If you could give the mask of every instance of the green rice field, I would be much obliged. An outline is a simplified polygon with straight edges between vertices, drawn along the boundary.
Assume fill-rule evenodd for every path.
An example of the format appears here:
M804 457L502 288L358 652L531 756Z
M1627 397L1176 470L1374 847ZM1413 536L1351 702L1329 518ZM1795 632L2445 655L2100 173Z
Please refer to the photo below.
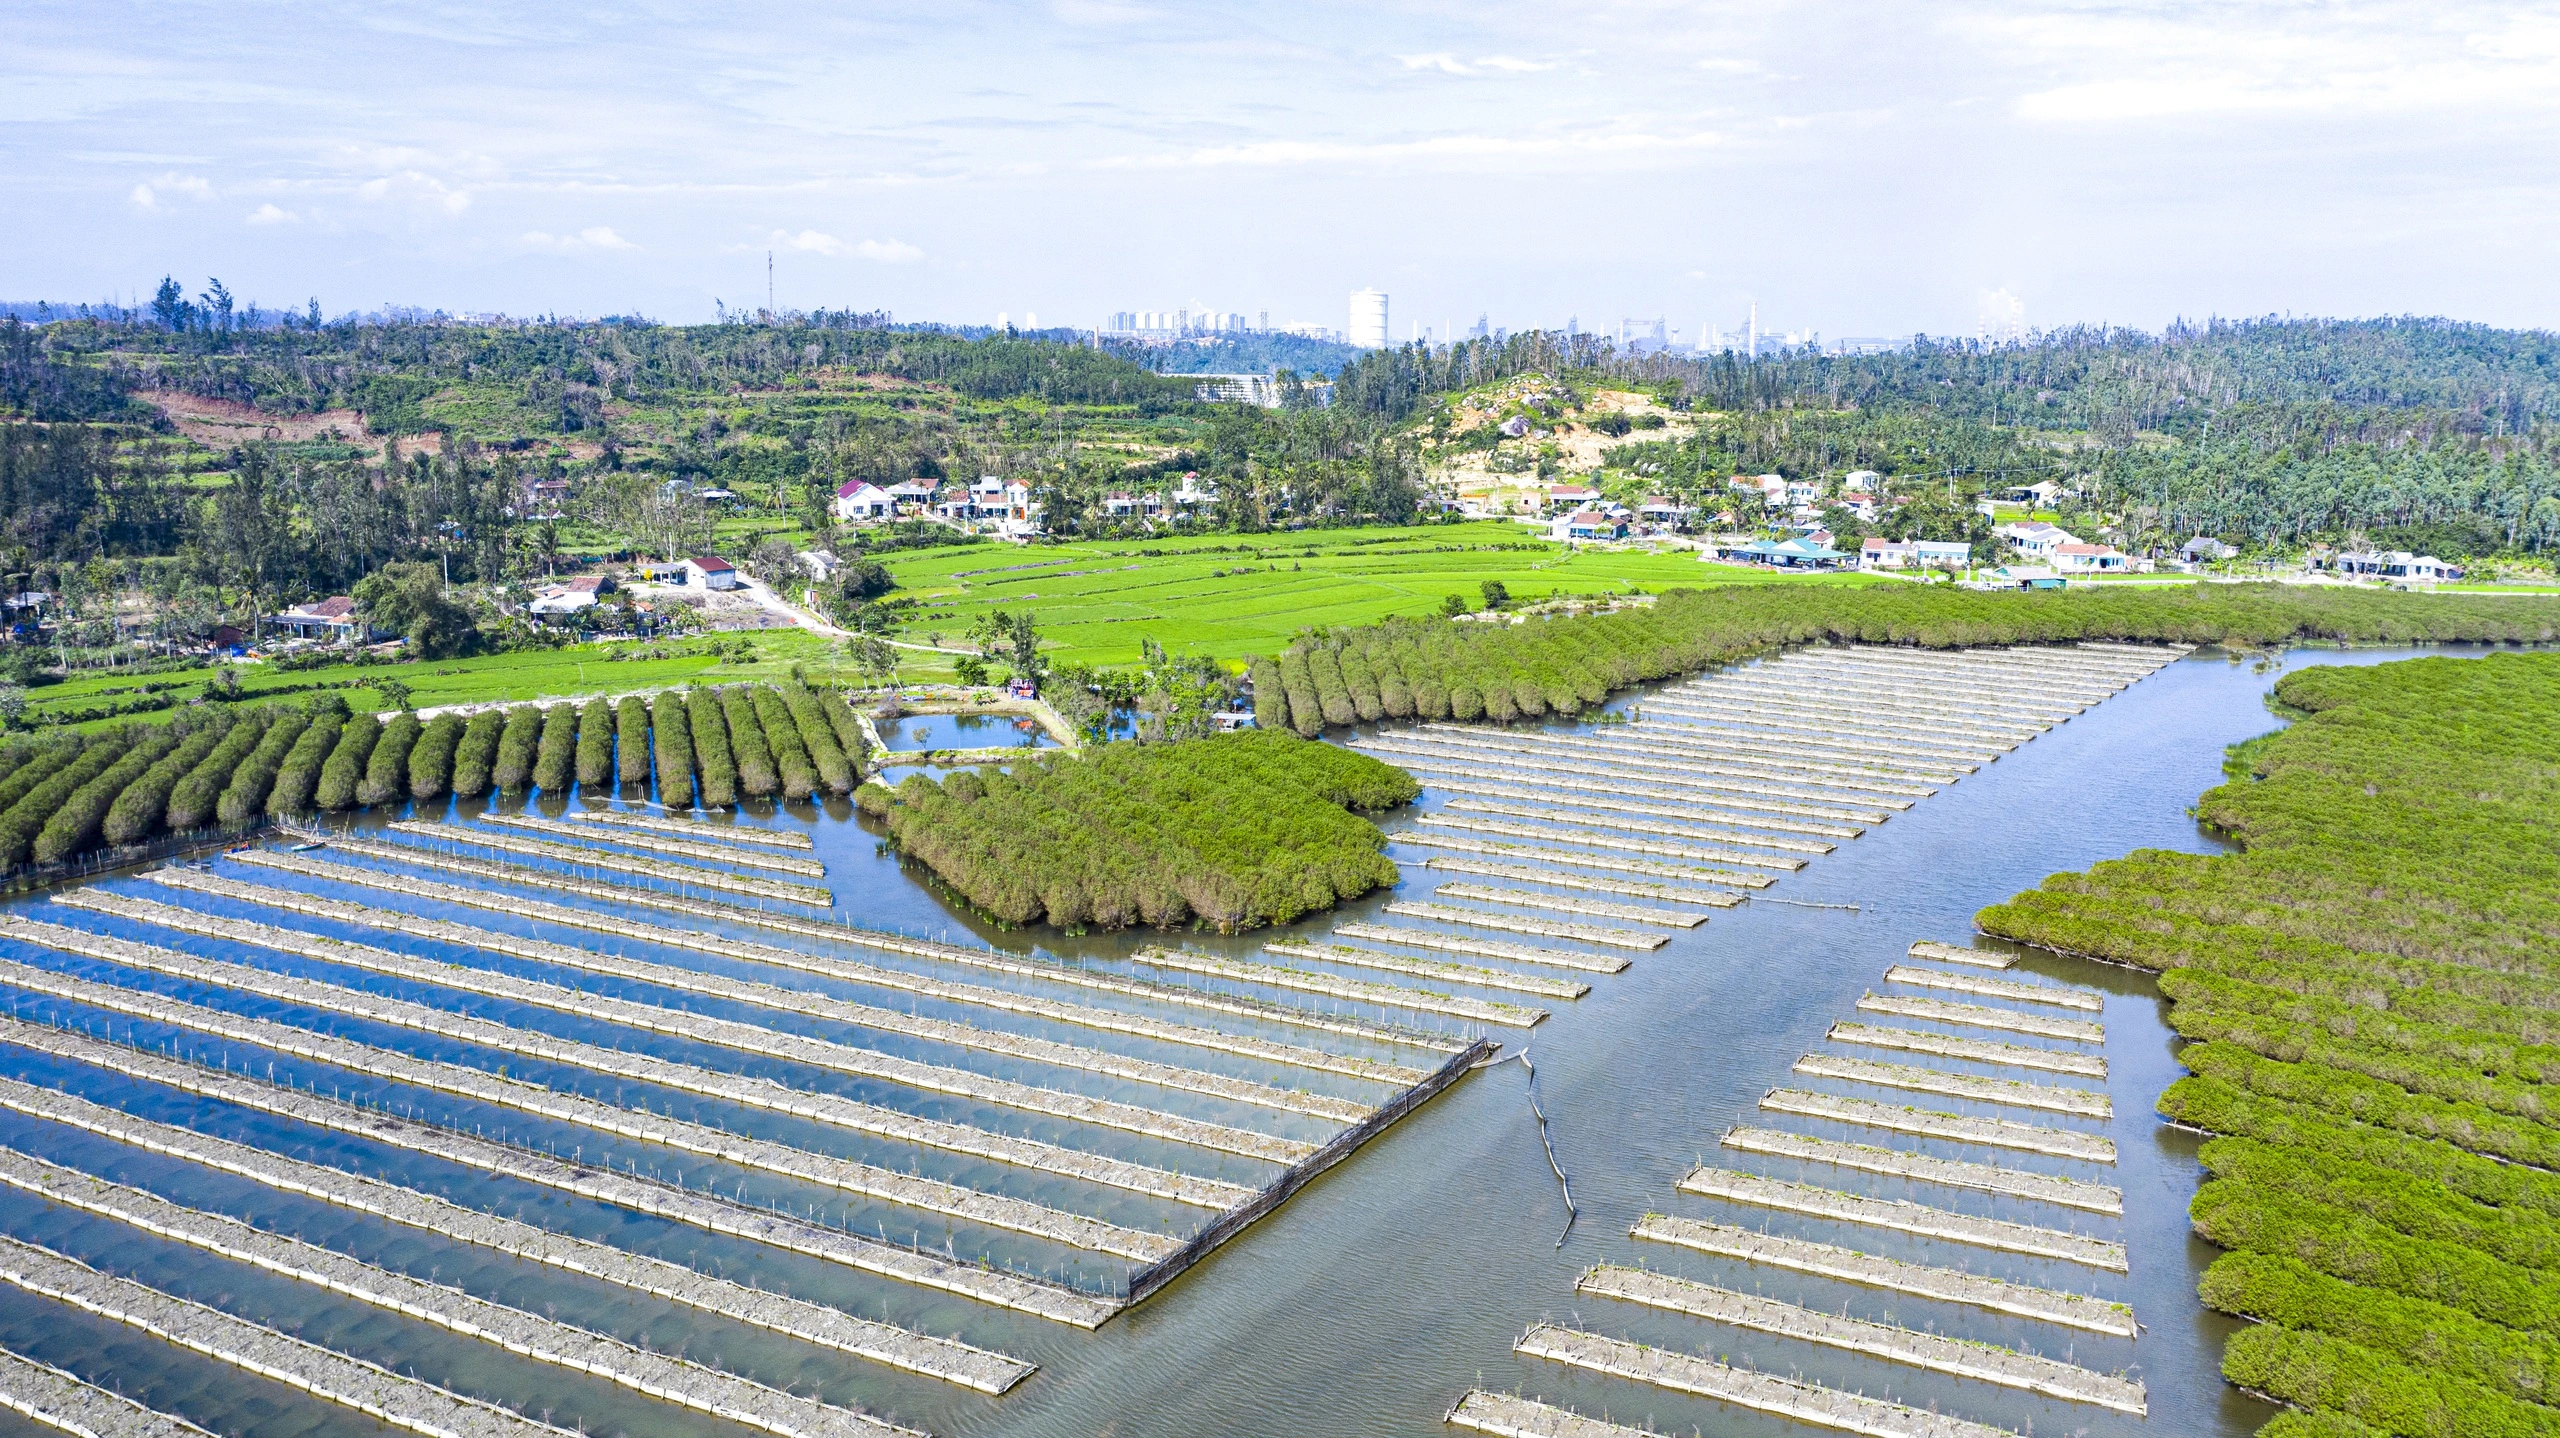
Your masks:
M1861 576L1788 577L1703 562L1687 549L1568 549L1519 524L1485 521L1460 524L1330 530L1295 534L1225 534L1176 539L932 550L886 560L900 588L891 598L915 597L899 640L962 649L971 624L993 609L1037 614L1045 651L1054 659L1107 665L1136 663L1147 638L1173 652L1230 659L1277 652L1303 628L1370 624L1391 616L1437 614L1448 595L1480 605L1483 581L1500 580L1515 602L1738 583L1870 583Z

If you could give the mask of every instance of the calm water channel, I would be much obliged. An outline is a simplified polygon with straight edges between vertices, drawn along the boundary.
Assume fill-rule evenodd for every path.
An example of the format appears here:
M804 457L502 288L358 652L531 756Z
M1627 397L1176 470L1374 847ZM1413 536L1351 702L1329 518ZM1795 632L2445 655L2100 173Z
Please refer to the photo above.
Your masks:
M1963 941L1972 912L2042 878L2141 847L2208 849L2187 808L2218 776L2223 746L2271 727L2262 697L2282 669L2408 657L2378 650L2235 661L2208 651L2166 669L1969 777L1563 1005L1529 1039L1556 1145L1582 1213L1568 1235L1516 1064L1472 1075L1138 1310L1090 1333L755 1258L757 1279L1037 1360L1043 1372L995 1400L727 1328L704 1337L709 1357L946 1435L1427 1435L1468 1386L1505 1388L1671 1431L1747 1435L1815 1430L1513 1356L1512 1339L1540 1318L1696 1350L2038 1433L2246 1434L2269 1415L2216 1376L2224 1324L2198 1310L2193 1286L2214 1252L2187 1233L2196 1140L2157 1123L2150 1101L2177 1073L2154 985L2140 974L2033 957L2018 972L2104 989L2116 1143L2127 1217L2079 1224L2130 1244L2130 1277L1985 1254L1974 1268L2131 1301L2147 1329L2138 1342L2096 1337L1635 1244L1626 1230L1648 1210L1760 1223L1672 1189L1838 1019L1915 937ZM606 1433L741 1432L182 1249L2 1191L0 1228L190 1295L294 1325L314 1340ZM2146 1421L1573 1295L1579 1273L1602 1261L1645 1264L1715 1283L2137 1372L2151 1388ZM684 1318L485 1256L24 1118L0 1117L0 1142L580 1322L673 1348L696 1337ZM231 1434L354 1434L376 1425L17 1291L0 1288L0 1342ZM0 1071L161 1118L389 1177L565 1229L712 1265L746 1261L716 1241L236 1112L0 1046ZM841 911L863 924L1028 949L1029 938L974 925L897 867L842 806L745 815L739 822L812 827ZM1766 1227L1938 1263L1938 1251L1770 1214ZM1948 1206L1948 1194L1835 1172L1810 1180ZM1057 952L1107 960L1159 937L1101 936L1048 943ZM1985 1200L1951 1206L2053 1225L2057 1212ZM1409 897L1437 884L1418 850L1397 849ZM1301 926L1311 932L1376 913L1380 896ZM1191 943L1251 955L1268 935ZM1877 1141L1874 1135L1797 1122L1798 1130ZM68 1006L23 1003L18 1011L77 1018ZM1734 1162L1786 1177L1786 1164ZM0 1432L40 1432L12 1416Z

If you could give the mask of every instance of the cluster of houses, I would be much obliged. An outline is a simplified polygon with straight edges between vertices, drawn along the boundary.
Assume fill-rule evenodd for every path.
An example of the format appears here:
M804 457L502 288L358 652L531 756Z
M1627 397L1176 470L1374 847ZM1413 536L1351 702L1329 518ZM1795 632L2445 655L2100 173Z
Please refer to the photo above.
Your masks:
M832 509L837 520L855 524L884 523L903 518L931 518L964 529L1022 541L1039 534L1043 506L1030 483L989 475L966 485L915 480L884 487L865 481L849 481L839 487ZM1115 491L1104 496L1103 509L1109 517L1122 520L1167 521L1192 514L1216 502L1217 488L1189 471L1170 490L1136 493Z
M1551 539L1563 542L1604 542L1647 534L1678 533L1694 511L1669 496L1649 495L1633 507L1606 498L1598 489L1575 481L1550 484L1525 484L1502 490L1469 490L1459 493L1449 507L1469 518L1509 518L1524 525L1543 526Z

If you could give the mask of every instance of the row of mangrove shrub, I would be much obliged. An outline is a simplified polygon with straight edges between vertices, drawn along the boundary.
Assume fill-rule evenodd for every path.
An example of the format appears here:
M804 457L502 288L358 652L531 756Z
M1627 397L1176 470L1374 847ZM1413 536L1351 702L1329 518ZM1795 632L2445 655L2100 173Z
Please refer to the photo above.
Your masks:
M2497 1207L2395 1170L2318 1150L2283 1149L2246 1137L2221 1137L2204 1144L2201 1156L2210 1175L2284 1190L2295 1196L2364 1215L2410 1237L2457 1244L2527 1269L2560 1271L2560 1221L2529 1207Z
M817 697L821 714L834 734L851 770L857 779L869 756L869 744L863 734L860 721L854 713L846 696L840 691L831 690Z
M86 738L72 758L29 789L0 816L0 870L15 868L29 861L37 838L51 818L75 793L115 765L132 748L136 733L128 728L118 728Z
M618 783L623 786L645 786L649 781L651 744L648 707L638 696L626 696L619 701L615 710L614 758ZM688 803L690 787L687 783Z
M818 780L816 770L786 702L775 689L759 686L750 695L756 719L762 729L780 782L780 791L785 800L806 800L815 792Z
M828 792L841 796L851 793L854 781L853 761L847 757L841 738L825 713L828 703L799 683L787 683L777 689L809 759ZM839 699L833 707L845 709L850 722L850 710Z
M411 758L425 727L414 713L402 710L383 722L381 733L367 761L365 772L356 794L358 803L368 806L395 803L410 793Z
M474 713L466 722L454 755L449 789L458 799L474 798L487 791L492 779L506 718L502 711L491 709Z
M578 713L575 761L575 780L582 788L599 789L610 787L613 779L615 717L612 706L604 698L595 698L584 705Z
M705 808L728 808L738 803L739 773L730 740L729 728L715 691L699 687L686 691L685 708L694 750L698 775L697 798Z
M1493 622L1405 619L1302 637L1269 666L1290 727L1305 735L1354 722L1409 718L1508 721L1581 711L1632 684L1700 670L1784 646L1818 642L1855 642L1933 647L2099 640L2267 645L2302 639L2396 642L2465 640L2543 642L2560 637L2560 601L2250 585L2025 594L1895 584L1869 587L1741 585L1667 593L1649 605L1600 614ZM1277 729L1283 714L1255 666L1258 723Z
M410 755L408 774L409 793L413 799L427 801L439 799L452 792L460 745L468 731L467 721L461 715L446 713L424 725Z
M2511 654L2299 671L2277 682L2275 702L2294 724L2232 750L2232 781L2204 794L2196 812L2240 847L2218 856L2144 851L2045 883L1975 916L1986 933L2160 970L2187 1072L2158 1101L2163 1115L2219 1135L2202 1152L2211 1176L2190 1207L2196 1232L2229 1250L2201 1285L2209 1305L2262 1322L2227 1345L2227 1376L2308 1410L2288 1431L2560 1435L2560 1107L2550 1087L2560 1063L2560 653ZM2390 611L2427 620L2426 637L2451 637L2434 605ZM2348 603L2321 613L2362 624L2384 611ZM2501 603L2480 612L2508 623L2531 610Z
M0 782L0 816L4 814L31 790L77 759L88 741L84 735L50 736L42 745L20 740L24 757Z
M1160 745L1110 744L1068 755L1042 755L1017 764L1012 773L960 771L939 782L915 774L893 791L874 783L857 791L864 811L885 820L895 843L985 913L1011 924L1045 921L1061 927L1173 926L1197 920L1228 930L1285 922L1397 880L1379 829L1356 812L1403 804L1420 792L1412 777L1372 758L1278 732L1247 732Z
M652 742L661 803L674 810L690 809L695 798L694 773L696 758L690 732L689 700L684 696L672 691L658 694L653 707Z
M279 767L265 807L269 815L279 817L305 812L310 808L322 765L336 746L346 721L344 714L327 710L314 713L310 722Z
M506 711L490 778L501 794L521 794L529 787L544 721L544 710L537 705L521 705Z
M729 747L736 770L739 792L748 797L769 797L779 792L781 784L771 749L752 699L752 691L745 686L728 686L715 690L719 711L727 722Z
M58 863L95 845L105 817L117 796L144 774L149 768L176 748L181 736L164 727L147 731L101 773L71 791L59 808L46 817L31 849L31 857L40 864Z
M274 719L269 710L257 709L242 715L218 744L176 784L168 800L165 823L172 832L189 832L213 822L236 772L262 742Z
M2560 1411L2521 1402L2429 1366L2404 1363L2373 1350L2315 1333L2264 1324L2241 1332L2227 1345L2223 1371L2232 1382L2320 1413L2337 1413L2368 1426L2367 1430L2404 1438L2560 1438Z
M338 742L322 766L312 801L323 811L339 812L353 807L357 801L357 792L366 776L372 755L383 735L382 722L359 716L344 723Z
M648 783L653 750L665 805L682 810L700 798L710 805L735 804L740 791L795 800L853 790L863 749L858 722L840 697L794 683L661 694L653 706L637 697L484 710L467 719L451 713L423 723L414 713L350 717L341 698L324 694L299 711L223 709L189 714L166 726L17 739L0 746L0 867L60 862L99 844L134 845L161 831L188 832L216 822L237 829L261 817L482 794L494 784L508 792L611 786Z
M578 711L574 705L560 702L543 709L532 779L534 786L547 793L563 793L569 786L574 765Z
M2197 1233L2228 1249L2290 1255L2323 1272L2364 1286L2456 1308L2509 1328L2559 1333L2560 1293L2540 1275L2458 1244L2411 1238L2364 1216L2288 1192L2219 1178L2204 1184L2190 1208Z
M110 845L129 845L144 841L161 826L169 811L172 796L181 781L206 760L236 725L229 711L223 711L209 721L195 726L178 745L117 794L104 819L99 836Z
M269 725L259 744L239 763L218 802L217 817L223 828L239 828L253 822L265 813L267 798L285 758L311 723L310 713L290 710Z
M2560 1397L2560 1343L2483 1321L2469 1313L2425 1300L2385 1293L2330 1276L2289 1255L2231 1252L2212 1263L2199 1288L2208 1307L2235 1316L2323 1334L2498 1391L2521 1401L2551 1405Z

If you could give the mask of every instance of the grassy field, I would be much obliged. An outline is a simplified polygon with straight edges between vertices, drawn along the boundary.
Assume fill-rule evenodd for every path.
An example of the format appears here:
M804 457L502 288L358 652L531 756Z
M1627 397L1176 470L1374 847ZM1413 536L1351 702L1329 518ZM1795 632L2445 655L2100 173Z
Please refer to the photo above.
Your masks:
M1790 578L1701 562L1691 550L1569 550L1520 525L1488 520L1464 524L1050 545L1024 549L984 546L919 552L887 561L901 595L920 600L898 639L960 648L972 623L990 610L1032 611L1054 659L1102 664L1136 663L1146 638L1177 654L1204 654L1226 659L1279 652L1302 628L1369 624L1394 615L1435 615L1450 594L1479 605L1483 580L1500 580L1516 602L1568 595L1743 583L1868 583L1860 576ZM939 668L929 655L908 653L920 668Z

